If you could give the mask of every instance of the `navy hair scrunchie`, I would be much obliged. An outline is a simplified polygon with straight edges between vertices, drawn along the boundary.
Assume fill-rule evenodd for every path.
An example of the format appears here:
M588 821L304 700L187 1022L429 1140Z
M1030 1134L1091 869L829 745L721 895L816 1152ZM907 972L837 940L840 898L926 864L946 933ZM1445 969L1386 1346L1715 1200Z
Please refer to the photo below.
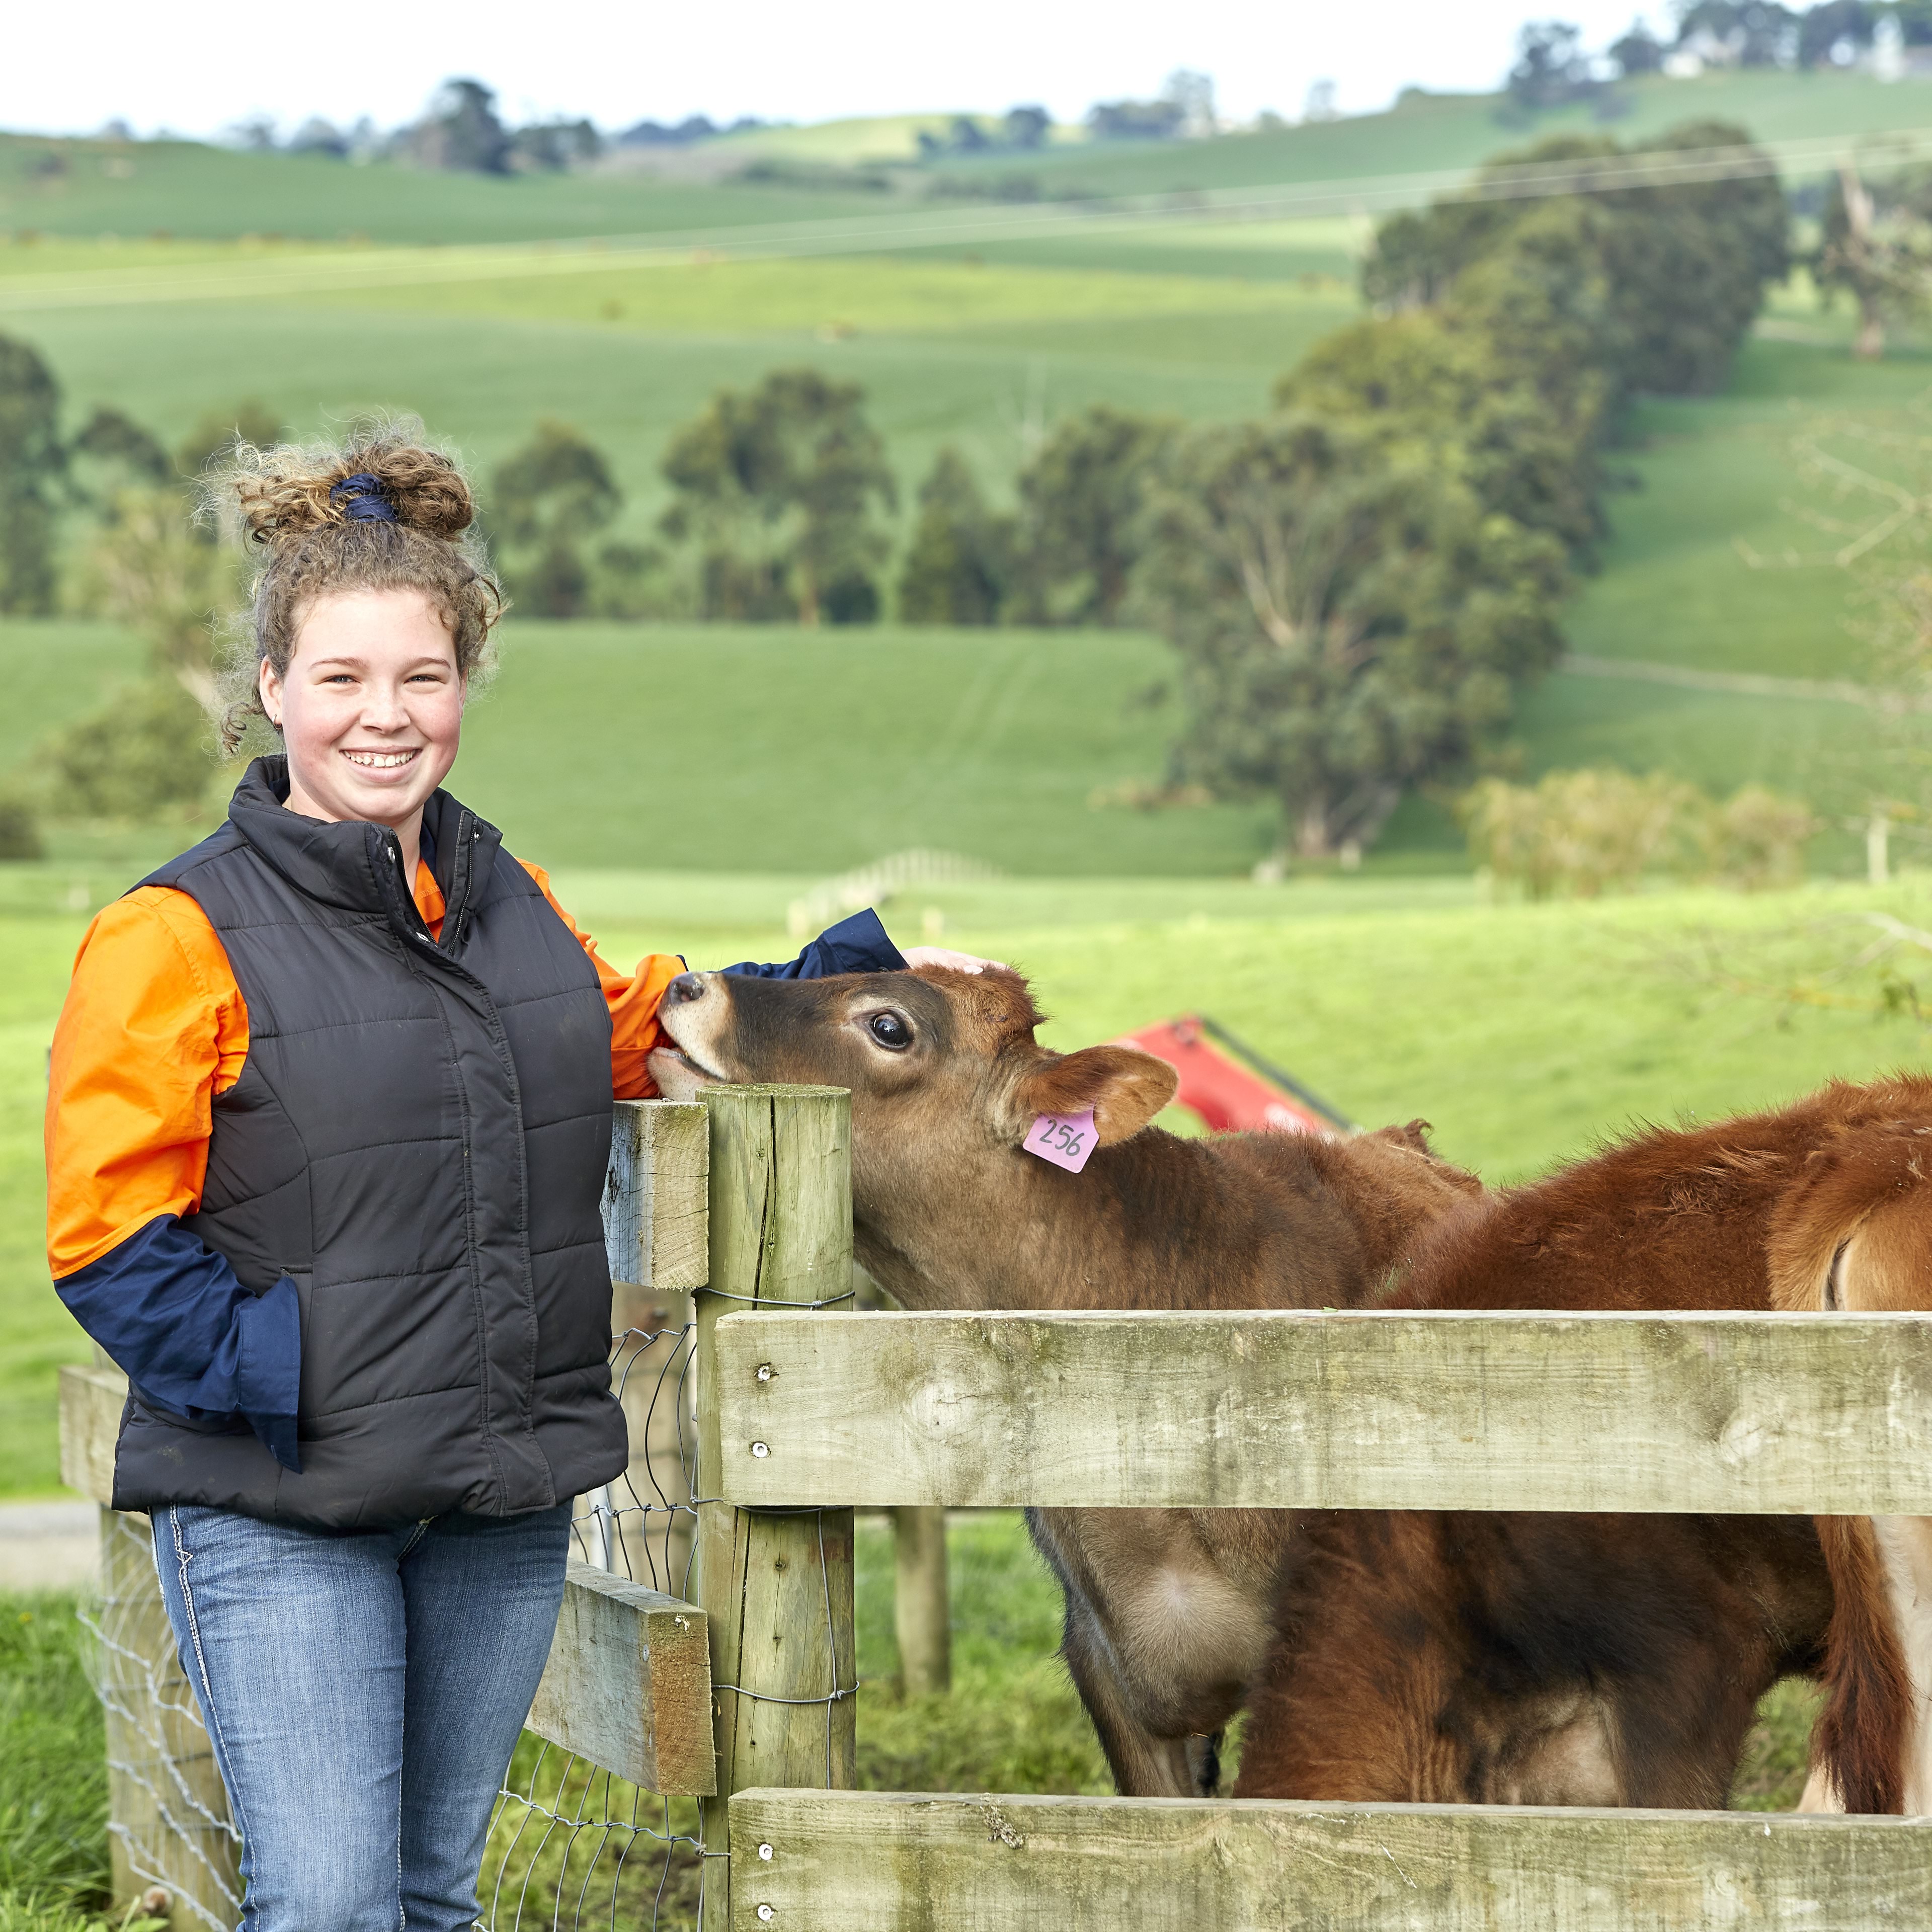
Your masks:
M330 502L341 511L346 520L395 522L399 520L394 506L389 500L380 479L370 472L357 472L333 484L329 491Z

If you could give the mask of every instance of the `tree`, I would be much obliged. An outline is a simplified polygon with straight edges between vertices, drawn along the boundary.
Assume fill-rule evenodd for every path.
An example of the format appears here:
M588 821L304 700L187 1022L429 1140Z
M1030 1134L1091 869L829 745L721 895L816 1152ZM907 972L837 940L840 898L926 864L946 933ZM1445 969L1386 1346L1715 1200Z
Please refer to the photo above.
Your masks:
M1004 145L1010 148L1030 151L1044 146L1049 136L1052 124L1050 115L1042 106L1024 104L1010 110L1002 120L1002 136Z
M997 622L1011 584L1014 520L991 513L969 467L955 448L943 447L919 493L919 512L898 589L899 615L908 623L988 626Z
M495 530L505 550L506 585L513 597L533 614L564 619L583 614L590 592L590 578L580 547L585 537L610 523L622 506L623 497L602 453L570 427L548 418L539 423L532 439L499 465L492 478L490 496Z
M519 172L560 172L590 164L601 157L604 149L603 139L590 120L581 118L574 121L560 119L529 124L516 130L511 137L506 165Z
M166 450L149 431L118 410L98 406L69 446L69 457L83 459L106 480L88 494L103 502L118 488L164 486L173 480L176 471Z
M1838 64L1871 45L1880 10L1868 0L1822 0L1802 14L1798 22L1797 59L1802 68L1821 68Z
M1566 104L1594 93L1599 87L1589 59L1582 52L1581 28L1552 19L1526 23L1518 32L1517 57L1506 79L1505 89L1513 105L1531 112Z
M1181 657L1191 721L1178 751L1178 776L1222 789L1272 794L1282 806L1284 842L1310 859L1372 842L1406 787L1458 770L1508 722L1513 683L1551 662L1559 645L1552 613L1566 580L1557 544L1479 508L1467 490L1430 468L1400 464L1354 430L1315 416L1197 429L1180 440L1162 469L1140 581L1147 609Z
M1665 53L1664 46L1654 34L1640 17L1608 49L1609 56L1622 77L1630 78L1660 71Z
M1182 130L1186 112L1180 104L1168 98L1154 101L1120 100L1094 104L1085 118L1090 133L1096 140L1160 140L1174 138Z
M45 614L55 608L57 494L65 478L67 458L58 432L61 392L52 373L34 347L16 338L0 335L0 614Z
M1775 0L1696 0L1679 10L1678 45L1682 46L1702 38L1741 67L1762 68L1786 64L1795 50L1798 34L1798 16Z
M1385 222L1363 268L1364 292L1379 306L1394 308L1444 303L1469 268L1529 245L1548 262L1592 256L1614 326L1600 344L1614 408L1633 391L1700 394L1719 386L1770 285L1788 272L1788 212L1772 163L1741 128L1722 122L1695 122L1624 149L1611 140L1562 136L1487 164L1474 192ZM1632 163L1730 148L1745 148L1734 178L1646 184L1631 181ZM1576 192L1517 197L1495 192L1528 168L1544 178L1562 167L1573 171Z
M1213 80L1207 73L1179 68L1170 74L1162 86L1161 98L1179 110L1178 132L1189 138L1207 138L1215 133L1217 125Z
M1932 303L1932 170L1912 170L1881 186L1866 183L1853 161L1846 160L1834 176L1824 213L1820 241L1810 264L1816 285L1829 296L1841 292L1851 296L1860 317L1854 352L1862 358L1882 356L1888 326L1922 315Z
M45 744L42 754L52 772L56 806L64 813L86 818L142 820L166 812L191 810L200 802L208 787L211 766L202 748L212 740L209 718L202 708L176 679L162 674L119 689L101 709L56 732Z
M1501 357L1484 332L1425 313L1373 319L1350 326L1323 339L1275 389L1277 406L1346 417L1397 451L1423 449L1467 485L1483 506L1555 536L1579 560L1588 559L1604 533L1598 414L1585 404L1559 412Z
M701 603L704 616L768 618L788 609L802 624L860 620L878 610L873 572L887 546L872 520L873 507L896 508L896 486L880 440L865 417L863 390L803 367L772 372L752 392L720 389L701 415L674 434L661 467L675 495L659 526L669 537L699 545Z
M134 486L115 492L106 504L104 524L90 559L106 612L145 638L154 673L173 680L202 709L212 712L218 706L213 640L221 618L238 599L238 560L230 548L208 541L194 529L179 488Z
M193 479L203 475L211 466L225 459L238 444L245 443L262 448L272 447L283 440L285 428L278 416L258 399L244 400L229 408L206 412L178 446L175 455L176 467L182 476Z
M1139 554L1144 496L1153 463L1174 430L1172 424L1100 404L1060 422L1020 476L1021 532L1030 615L1037 622L1110 625L1121 622L1132 568Z
M502 174L509 168L512 140L496 114L495 92L473 79L447 80L439 90L426 118L398 137L400 149L421 166L440 170Z

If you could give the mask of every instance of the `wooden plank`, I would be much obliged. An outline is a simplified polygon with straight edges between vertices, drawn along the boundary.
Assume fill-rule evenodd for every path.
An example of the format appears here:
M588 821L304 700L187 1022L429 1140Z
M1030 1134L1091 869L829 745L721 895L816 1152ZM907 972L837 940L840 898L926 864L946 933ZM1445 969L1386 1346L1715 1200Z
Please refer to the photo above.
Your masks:
M1022 1932L1048 1925L1058 1932L1880 1932L1932 1922L1932 1829L1912 1820L1728 1814L758 1790L733 1797L734 1932Z
M740 1504L771 1506L814 1500L875 1506L1208 1506L1932 1514L1932 1318L1921 1316L1112 1313L872 1314L844 1323L734 1312L718 1325L718 1487Z
M704 1838L709 1852L730 1850L729 1792L747 1784L849 1787L856 1783L856 1670L853 1601L853 1521L850 1509L805 1508L790 1514L756 1514L715 1501L701 1504L698 1537L699 1598L711 1620L718 1796L704 1807ZM713 1343L722 1310L752 1303L829 1304L843 1312L851 1288L849 1094L842 1089L718 1086L706 1092L711 1126L710 1286L696 1294L700 1497L715 1496L718 1448ZM705 1926L729 1924L730 1866L719 1860L707 1882ZM822 1309L802 1318L832 1325Z
M710 1660L704 1616L698 1607L587 1564L570 1564L554 1646L526 1724L529 1730L651 1792L709 1795L716 1789Z
M610 1162L605 1182L604 1214L610 1268L614 1280L658 1290L689 1290L706 1280L708 1127L700 1103L659 1101L616 1102Z
M104 1505L111 1504L115 1454L127 1393L127 1378L116 1368L70 1364L61 1366L58 1376L58 1419L61 1478L68 1486Z

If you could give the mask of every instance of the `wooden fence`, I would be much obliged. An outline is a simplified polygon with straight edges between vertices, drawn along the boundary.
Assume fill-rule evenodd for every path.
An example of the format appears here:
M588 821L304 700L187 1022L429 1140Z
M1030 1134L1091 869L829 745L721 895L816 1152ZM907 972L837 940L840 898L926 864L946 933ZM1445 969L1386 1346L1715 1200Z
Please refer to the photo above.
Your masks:
M708 1927L870 1932L1034 1926L1119 1932L1304 1927L1362 1932L1666 1932L1689 1927L1867 1932L1932 1922L1932 1839L1917 1821L1736 1814L858 1792L855 1791L852 1509L902 1510L928 1539L935 1508L1012 1504L1932 1514L1932 1318L1894 1317L1257 1313L875 1315L852 1319L848 1096L833 1089L717 1088L700 1106L624 1108L610 1200L617 1310L691 1292L697 1336L696 1583L688 1602L574 1565L532 1730L636 1783L700 1798ZM108 1371L76 1369L63 1378L63 1472L74 1486L102 1496L119 1401ZM116 1845L156 1837L125 1778L115 1786Z

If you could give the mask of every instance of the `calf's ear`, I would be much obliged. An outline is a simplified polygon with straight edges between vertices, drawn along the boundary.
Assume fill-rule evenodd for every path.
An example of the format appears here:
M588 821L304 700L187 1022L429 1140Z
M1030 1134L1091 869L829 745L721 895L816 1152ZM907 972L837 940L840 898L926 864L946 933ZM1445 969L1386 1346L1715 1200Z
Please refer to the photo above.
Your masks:
M1112 1145L1139 1132L1172 1100L1178 1086L1178 1074L1168 1063L1136 1049L1115 1046L1097 1046L1048 1060L1031 1070L1022 1080L1014 1095L1022 1136L1040 1114L1076 1114L1093 1109L1100 1145Z

